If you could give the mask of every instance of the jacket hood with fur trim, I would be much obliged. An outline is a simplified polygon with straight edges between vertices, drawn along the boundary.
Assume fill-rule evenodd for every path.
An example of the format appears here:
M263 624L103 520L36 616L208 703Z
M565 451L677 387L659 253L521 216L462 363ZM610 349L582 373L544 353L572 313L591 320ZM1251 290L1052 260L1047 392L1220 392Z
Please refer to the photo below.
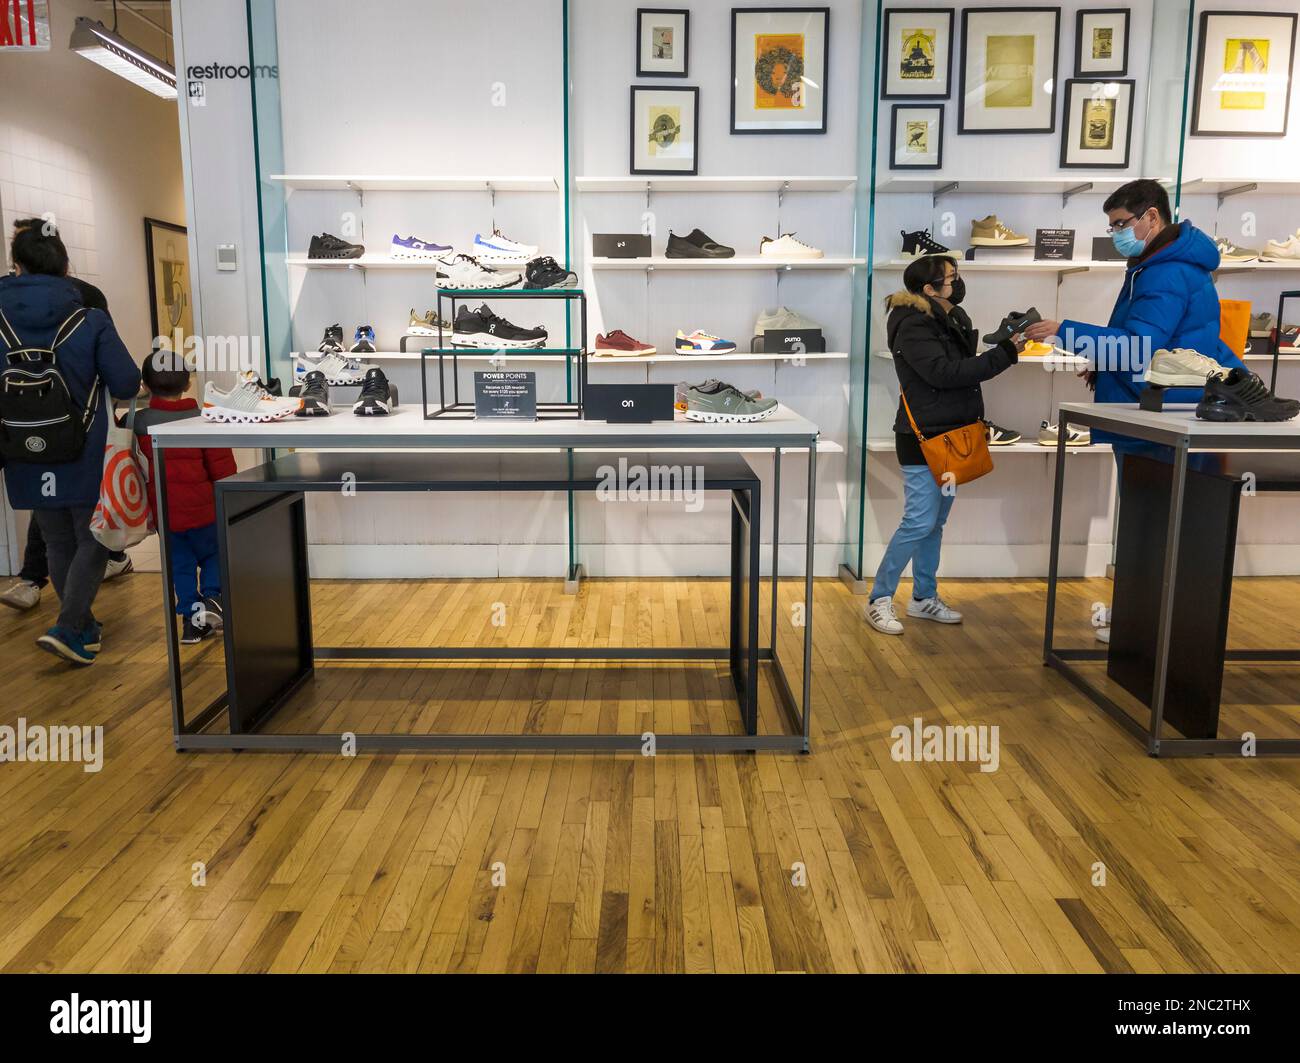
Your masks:
M902 308L908 308L916 310L929 316L933 315L931 302L925 295L911 292L904 290L900 290L888 296L885 301L887 306L890 310Z

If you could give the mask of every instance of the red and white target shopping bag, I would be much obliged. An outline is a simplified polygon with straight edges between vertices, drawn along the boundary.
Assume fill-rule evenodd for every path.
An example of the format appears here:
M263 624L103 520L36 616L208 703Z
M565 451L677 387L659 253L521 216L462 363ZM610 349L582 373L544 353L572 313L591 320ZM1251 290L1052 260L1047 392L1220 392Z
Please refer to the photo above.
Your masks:
M121 551L142 541L156 530L148 500L146 481L137 454L133 425L135 406L134 400L125 426L118 426L111 421L107 436L100 498L90 524L93 536L110 551Z

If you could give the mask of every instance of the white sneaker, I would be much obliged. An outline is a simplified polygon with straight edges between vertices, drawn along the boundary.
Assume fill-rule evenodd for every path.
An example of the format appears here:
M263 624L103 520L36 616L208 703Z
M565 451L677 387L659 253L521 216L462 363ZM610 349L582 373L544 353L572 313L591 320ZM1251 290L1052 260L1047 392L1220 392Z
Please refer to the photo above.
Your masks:
M489 269L473 256L458 253L440 260L435 273L435 284L438 288L469 290L492 290L512 287L520 282L521 274L516 271Z
M107 562L104 574L102 578L102 582L107 582L114 579L134 571L133 561L129 556L125 556L121 561L111 559Z
M41 589L37 584L23 580L19 580L0 596L0 603L20 611L26 611L36 607L39 603L41 598Z
M754 331L755 336L761 336L768 330L777 331L788 330L788 331L817 329L821 326L799 313L783 306L772 308L766 308L757 316Z
M775 239L763 237L760 243L760 255L786 259L819 259L824 257L824 252L795 238L795 234L783 234Z
M302 404L299 398L277 398L269 395L257 385L250 382L242 382L225 392L217 388L210 380L206 385L201 416L206 420L221 423L262 423L279 421L293 415Z
M902 635L905 629L897 617L891 596L884 596L869 603L864 612L865 618L870 626L882 633L893 635Z
M1283 241L1268 240L1260 258L1265 260L1293 262L1300 261L1300 229L1295 234L1291 234Z
M960 624L963 618L961 613L950 608L940 597L936 596L922 600L911 599L908 604L907 615L912 618L926 619L945 624Z
M535 245L528 245L507 238L497 229L490 236L486 237L476 233L473 244L472 251L485 265L523 265L538 255L539 247Z
M1209 377L1226 377L1228 370L1213 359L1193 349L1178 348L1173 350L1159 349L1155 351L1143 379L1148 383L1169 387L1203 387Z
M304 354L296 355L294 362L294 385L302 385L308 373L319 370L324 373L327 383L333 386L345 386L358 384L362 382L366 374L373 366L363 362L359 358L335 352L330 352L316 359Z
M1101 627L1095 629L1095 637L1098 642L1109 645L1111 638L1111 629L1109 625Z

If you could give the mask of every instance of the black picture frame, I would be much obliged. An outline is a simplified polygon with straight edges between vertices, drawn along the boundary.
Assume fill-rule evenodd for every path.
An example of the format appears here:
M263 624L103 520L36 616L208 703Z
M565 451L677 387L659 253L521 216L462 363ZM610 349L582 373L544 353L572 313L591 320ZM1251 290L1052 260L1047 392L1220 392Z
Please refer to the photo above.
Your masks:
M988 7L966 8L962 10L961 57L957 94L958 106L958 135L998 135L1051 134L1056 132L1056 119L1058 88L1056 74L1060 59L1060 27L1062 8L1050 6L1020 6L1016 7ZM1010 13L1049 13L1054 16L1053 53L1051 71L1051 80L1053 85L1051 105L1048 109L1049 121L1045 127L966 128L966 89L969 37L968 30L970 15L975 14L1006 14Z
M829 7L748 7L731 9L731 54L729 102L730 125L729 132L733 135L824 135L828 130L829 107L829 67L830 63L829 32L831 12ZM807 129L785 128L736 129L737 41L737 28L738 16L743 14L819 14L823 16L823 45L824 69L822 73L822 110L820 127Z
M189 273L188 244L188 230L186 226L168 222L146 216L143 220L144 228L151 329L154 337L161 336L158 308L158 281L155 268L155 244L154 235L156 230L164 230L182 234L186 240L186 259L184 265L185 273ZM184 282L186 289L183 293L192 308L193 279L188 277Z
M1078 10L1076 17L1076 26L1074 72L1075 78L1084 78L1093 77L1099 79L1104 76L1108 80L1116 80L1125 78L1128 72L1130 49L1129 45L1131 24L1129 9L1117 8L1106 8L1088 9ZM1110 15L1121 17L1124 24L1124 46L1121 66L1115 70L1085 72L1082 68L1082 58L1085 16Z
M898 171L931 170L941 169L943 165L943 140L944 136L945 108L942 102L893 103L891 110L889 149L889 169ZM896 159L897 141L897 127L899 112L903 110L933 110L938 112L938 141L937 162L933 164L898 164ZM927 96L926 101L937 98Z
M698 176L700 142L699 131L699 86L631 85L630 89L629 104L629 175L686 176ZM675 93L688 94L691 98L695 127L694 151L692 157L692 165L690 169L653 169L636 167L636 108L637 92Z
M1136 93L1136 83L1135 79L1083 77L1066 79L1063 86L1059 167L1063 169L1101 170L1106 169L1126 169L1130 164ZM1071 128L1070 119L1072 96L1076 86L1092 86L1099 83L1124 85L1128 86L1128 113L1125 132L1124 157L1122 162L1110 163L1072 163L1067 161L1069 144L1075 131Z
M956 8L887 8L884 12L884 25L882 31L883 46L880 58L880 99L885 100L911 100L934 101L952 99L952 71L955 40ZM887 91L889 46L891 21L895 15L902 16L916 12L926 15L946 15L948 23L948 42L945 81L946 90L942 93L891 93Z
M639 8L636 11L635 34L636 77L640 78L660 77L685 78L689 76L690 13L688 9ZM641 39L643 16L656 14L681 16L683 20L683 44L682 48L683 60L682 71L655 71L647 70L642 67L642 56Z
M1273 139L1286 137L1288 131L1291 94L1294 88L1297 31L1300 15L1294 12L1280 11L1241 11L1207 10L1201 12L1198 26L1194 97L1191 121L1187 132L1190 137L1255 138ZM1282 108L1283 119L1281 132L1201 130L1202 85L1206 55L1206 35L1210 17L1250 17L1287 18L1291 19L1290 62L1288 73L1286 98Z

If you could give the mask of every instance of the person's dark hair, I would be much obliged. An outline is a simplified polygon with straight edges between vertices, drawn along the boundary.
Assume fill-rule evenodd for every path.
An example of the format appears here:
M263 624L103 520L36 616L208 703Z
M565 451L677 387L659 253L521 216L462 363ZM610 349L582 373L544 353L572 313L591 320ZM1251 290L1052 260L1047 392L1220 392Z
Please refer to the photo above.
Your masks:
M58 276L66 275L69 265L69 258L65 245L52 225L48 226L38 218L33 226L21 228L21 222L16 225L11 248L11 261L22 268L25 273ZM44 230L49 229L48 236Z
M939 288L942 284L947 265L955 265L951 257L944 255L928 255L917 258L906 267L903 274L903 282L907 292L920 295L927 284Z
M183 394L189 386L190 372L183 355L164 348L160 348L155 350L145 362L142 368L142 379L151 394L167 398L176 398Z
M1139 179L1124 184L1111 194L1103 203L1103 211L1108 212L1117 208L1126 209L1136 217L1154 206L1165 224L1172 223L1172 215L1168 193L1159 182L1149 179Z

